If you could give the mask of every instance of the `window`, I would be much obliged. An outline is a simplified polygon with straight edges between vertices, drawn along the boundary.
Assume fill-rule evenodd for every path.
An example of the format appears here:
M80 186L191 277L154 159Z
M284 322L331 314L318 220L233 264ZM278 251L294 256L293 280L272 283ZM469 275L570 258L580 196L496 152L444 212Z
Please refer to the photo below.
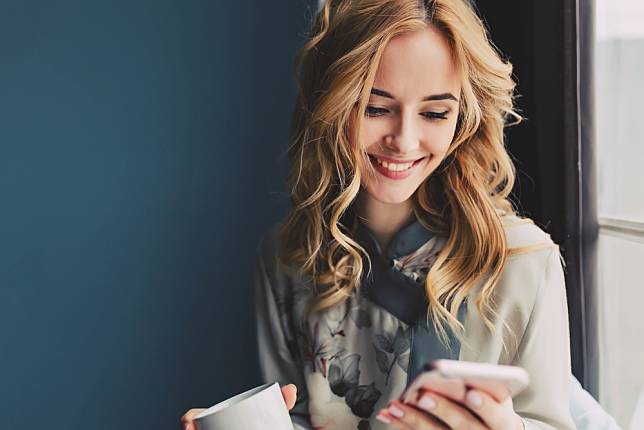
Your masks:
M596 0L594 61L595 77L595 115L597 151L599 235L598 300L600 368L599 400L624 429L644 429L644 303L644 278L640 271L644 266L644 122L642 104L644 100L644 3L640 0Z

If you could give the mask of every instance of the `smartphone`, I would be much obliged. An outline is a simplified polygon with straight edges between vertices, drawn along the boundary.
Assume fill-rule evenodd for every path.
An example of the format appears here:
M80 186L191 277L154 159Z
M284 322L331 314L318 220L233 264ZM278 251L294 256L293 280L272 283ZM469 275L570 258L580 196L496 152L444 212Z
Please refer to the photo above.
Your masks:
M529 383L529 376L526 370L520 367L514 366L441 359L432 361L424 366L422 372L409 384L400 397L403 402L413 402L417 400L420 392L424 387L457 401L463 401L467 390L471 388L478 389L487 393L500 402L504 400L509 396L513 397L523 390Z

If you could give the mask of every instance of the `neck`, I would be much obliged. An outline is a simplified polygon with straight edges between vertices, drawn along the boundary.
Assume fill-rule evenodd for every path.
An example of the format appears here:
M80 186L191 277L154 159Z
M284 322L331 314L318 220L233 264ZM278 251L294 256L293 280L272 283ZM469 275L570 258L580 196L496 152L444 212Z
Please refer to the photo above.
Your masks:
M363 222L375 236L383 252L386 252L388 244L395 233L410 222L414 218L413 203L412 198L400 203L384 203L373 198L369 194L363 187L357 197L357 214Z

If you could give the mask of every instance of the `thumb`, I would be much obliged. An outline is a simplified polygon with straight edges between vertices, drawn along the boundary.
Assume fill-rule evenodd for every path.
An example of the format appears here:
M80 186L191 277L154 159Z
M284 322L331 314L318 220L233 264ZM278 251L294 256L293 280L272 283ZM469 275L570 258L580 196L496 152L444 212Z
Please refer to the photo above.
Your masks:
M291 410L294 406L296 401L297 395L297 387L293 384L289 384L280 388L283 396L288 410Z

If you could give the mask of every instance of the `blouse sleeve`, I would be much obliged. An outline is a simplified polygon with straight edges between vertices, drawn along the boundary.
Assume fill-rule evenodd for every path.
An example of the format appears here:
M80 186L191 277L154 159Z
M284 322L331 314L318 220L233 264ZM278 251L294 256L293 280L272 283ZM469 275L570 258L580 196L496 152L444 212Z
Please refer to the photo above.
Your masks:
M560 430L575 429L570 410L570 379L571 371L568 314L564 274L559 249L555 247L547 258L542 282L538 288L526 329L520 342L513 364L525 368L530 376L530 385L514 399L514 409L523 419L526 430L541 429L555 429Z
M276 296L274 278L268 275L273 272L273 265L266 267L266 238L262 238L258 247L255 271L255 302L257 337L260 369L265 383L279 382L280 386L293 383L297 386L297 401L290 413L295 430L311 430L308 408L308 399L306 387L300 365L289 349L288 339L293 332L289 327L285 327Z
M571 403L570 407L577 430L621 430L613 417L605 411L599 403L583 388L578 380L572 374L570 379L571 395Z

